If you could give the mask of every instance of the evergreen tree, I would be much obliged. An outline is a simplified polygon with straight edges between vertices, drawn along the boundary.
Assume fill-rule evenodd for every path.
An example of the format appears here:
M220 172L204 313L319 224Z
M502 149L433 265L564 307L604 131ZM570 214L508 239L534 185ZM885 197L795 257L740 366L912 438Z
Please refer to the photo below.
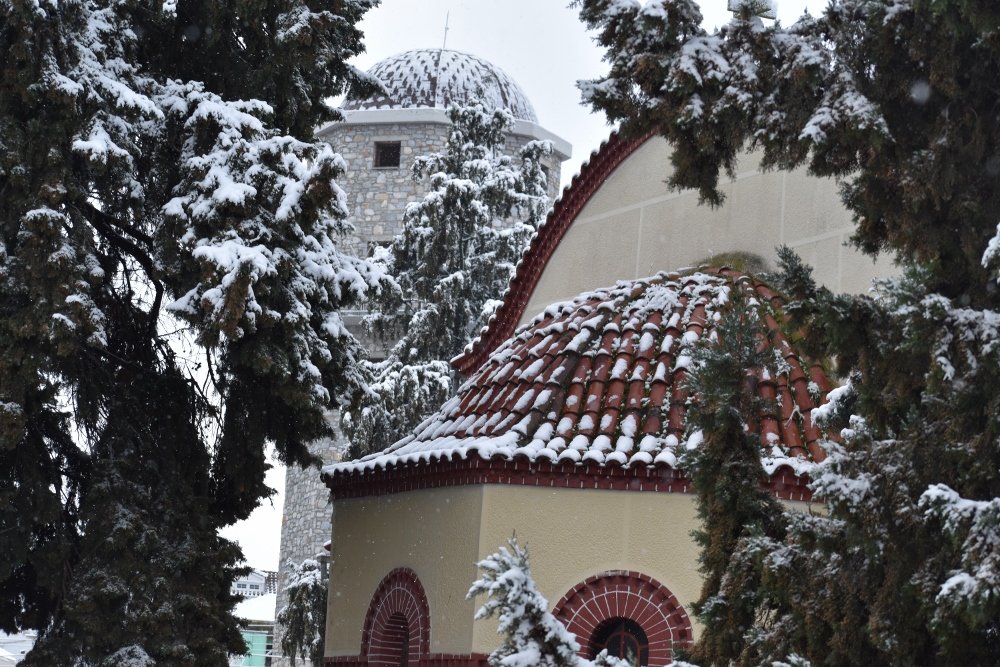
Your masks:
M335 182L343 161L311 136L314 126L335 116L323 98L373 83L344 62L362 48L356 24L373 0L346 0L327 10L301 0L206 3L189 1L69 0L61 3L0 0L0 279L0 630L39 629L32 664L214 664L240 644L227 587L240 553L214 534L218 528L246 516L271 490L264 485L266 441L290 464L310 462L306 442L330 432L323 410L362 382L356 363L360 348L344 329L337 312L383 281L379 268L338 253L335 240L345 227L345 199Z
M674 145L672 187L697 187L708 202L722 203L717 187L720 170L732 171L739 152L748 148L762 149L765 167L807 166L815 174L841 178L843 201L858 221L854 240L865 252L890 252L907 267L901 278L881 283L876 294L860 297L836 296L814 285L807 269L787 251L782 258L790 328L816 356L836 359L838 375L849 380L820 415L841 441L829 443L829 459L813 473L815 489L829 507L827 518L788 514L786 537L762 535L745 539L731 556L734 571L756 568L758 613L739 650L760 659L850 664L994 664L1000 661L1000 558L995 545L1000 543L1000 212L1000 92L993 84L1000 61L1000 6L985 0L833 0L821 17L805 16L790 27L762 24L750 1L716 34L705 33L694 1L666 0L645 3L583 0L581 14L607 48L611 72L601 80L582 84L585 98L633 131L656 129ZM712 634L740 635L741 625L721 618Z
M108 350L115 354L124 353L123 347L145 343L145 351L132 347L129 356L139 369L129 379L118 377L127 391L111 396L106 405L107 424L89 452L95 462L79 509L86 522L79 539L78 558L68 578L60 612L22 664L29 665L193 665L226 664L228 655L245 650L242 637L228 616L235 599L230 593L231 580L241 571L234 566L242 557L238 547L216 535L221 523L203 508L210 493L209 454L195 426L206 407L189 382L171 365L169 352L158 360L150 341L135 332L118 330L110 334ZM139 329L146 325L136 312L133 321Z
M605 650L592 662L580 658L576 653L581 649L574 637L548 609L548 603L538 590L531 575L527 550L519 545L515 537L508 541L509 549L503 546L494 554L480 561L477 565L483 576L473 584L466 596L470 599L478 595L486 595L487 599L474 617L478 620L496 617L499 623L497 633L504 635L504 641L489 657L490 667L628 667L628 661L608 656Z
M285 589L288 594L288 604L277 613L276 621L284 629L281 644L282 653L290 659L293 667L298 657L315 667L322 667L323 659L328 586L328 573L325 565L319 557L303 560L300 565L288 560L289 582Z
M696 493L701 528L694 535L701 548L702 594L693 609L705 628L691 658L701 664L727 664L741 660L742 638L758 619L760 604L756 591L759 585L753 568L733 566L731 556L747 538L763 536L778 538L784 533L780 505L760 483L767 477L761 463L761 452L770 450L774 443L761 442L757 429L747 427L767 414L782 414L775 402L762 399L756 389L757 377L777 378L781 370L775 362L773 343L758 310L770 309L770 304L751 303L739 282L729 293L726 309L719 314L713 334L695 348L686 385L692 396L682 463Z
M429 191L420 202L412 202L405 211L402 232L381 256L400 288L383 292L376 305L380 312L368 318L368 325L377 338L396 342L385 361L369 366L373 374L372 389L347 415L344 422L353 444L353 455L383 449L408 433L452 394L448 361L460 353L491 316L528 241L549 208L541 159L552 151L549 142L530 141L513 157L504 153L505 140L515 120L507 110L488 111L480 104L449 109L452 126L445 151L417 158L413 168L414 178L427 184Z

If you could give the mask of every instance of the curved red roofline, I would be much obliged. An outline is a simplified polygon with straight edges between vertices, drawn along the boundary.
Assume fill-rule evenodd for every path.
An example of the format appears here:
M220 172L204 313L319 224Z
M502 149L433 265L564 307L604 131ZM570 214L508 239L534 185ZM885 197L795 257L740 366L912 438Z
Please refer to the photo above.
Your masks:
M626 138L615 130L591 156L554 204L544 223L533 237L517 266L501 305L478 336L463 353L451 360L452 366L467 377L484 363L488 355L513 334L528 305L528 301L552 255L578 214L615 169L640 146L654 135L650 133Z

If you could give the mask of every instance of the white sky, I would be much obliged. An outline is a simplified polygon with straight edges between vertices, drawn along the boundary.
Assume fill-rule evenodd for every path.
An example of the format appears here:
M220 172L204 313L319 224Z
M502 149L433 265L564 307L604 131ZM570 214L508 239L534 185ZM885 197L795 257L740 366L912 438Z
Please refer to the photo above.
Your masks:
M576 80L599 77L605 70L601 52L577 18L577 10L566 7L569 0L382 0L382 5L371 11L362 23L367 51L353 62L364 70L386 57L409 49L441 47L443 39L446 14L448 18L447 48L470 52L500 67L518 82L535 108L540 124L573 144L573 156L562 165L562 182L567 184L579 167L611 132L603 117L580 105ZM249 519L224 530L222 534L241 543L249 565L260 569L277 570L285 470L277 464L267 477L267 484L279 491L272 500L256 510ZM807 9L816 16L826 6L827 0L778 0L778 20L787 25L794 21ZM715 27L730 19L726 0L701 0L706 27Z

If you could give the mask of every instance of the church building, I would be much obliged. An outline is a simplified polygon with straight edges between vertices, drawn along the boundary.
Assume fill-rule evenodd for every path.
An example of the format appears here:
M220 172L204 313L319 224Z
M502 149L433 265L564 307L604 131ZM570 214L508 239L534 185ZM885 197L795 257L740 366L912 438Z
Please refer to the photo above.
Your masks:
M325 661L329 665L482 665L499 642L495 623L472 619L482 600L465 600L465 593L477 575L474 565L515 534L529 548L536 584L590 658L605 647L633 647L641 665L667 665L674 650L696 640L699 630L689 611L701 587L692 532L697 526L694 498L678 459L683 448L688 397L684 383L692 349L703 336L713 336L714 324L738 291L773 332L774 369L759 369L756 389L770 410L748 421L762 442L763 485L790 506L808 513L811 499L806 471L823 457L822 434L810 417L832 386L821 365L800 356L779 331L782 297L757 278L728 268L682 268L755 255L760 268L772 267L777 244L789 245L815 267L816 280L836 291L860 292L889 269L844 246L853 228L832 181L796 172L761 172L757 156L746 155L734 181L726 185L727 204L717 209L698 206L696 192L667 192L670 150L662 138L611 136L566 188L521 259L502 304L480 336L452 364L467 379L454 397L407 438L378 454L325 467L323 476L335 500Z
M481 103L487 110L508 109L516 120L506 148L512 155L530 140L546 140L552 142L553 152L542 166L548 177L550 199L555 199L559 190L561 163L570 157L571 149L569 143L539 125L533 106L519 85L500 68L474 55L447 49L420 49L403 52L380 61L367 72L385 85L386 95L365 99L349 99L340 107L345 121L332 123L318 133L344 157L347 167L340 183L348 195L351 222L356 230L352 244L356 253L364 254L370 244L388 243L401 229L404 209L409 202L418 201L425 193L423 184L413 180L411 169L414 158L445 149L450 128L448 107Z

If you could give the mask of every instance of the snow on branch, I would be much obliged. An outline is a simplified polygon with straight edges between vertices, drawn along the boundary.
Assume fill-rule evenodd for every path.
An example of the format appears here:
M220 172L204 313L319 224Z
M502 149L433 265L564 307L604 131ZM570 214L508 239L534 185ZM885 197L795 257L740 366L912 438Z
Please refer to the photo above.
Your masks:
M185 318L202 322L207 333L202 337L209 342L218 339L237 340L264 328L287 327L294 331L285 337L295 342L289 372L322 402L329 400L320 369L333 355L331 342L349 337L336 310L359 301L367 292L380 290L387 279L381 266L342 253L337 246L338 238L348 231L346 196L334 180L343 171L344 161L325 142L306 142L269 130L264 122L272 108L261 101L226 101L203 89L199 83L167 85L156 101L167 115L182 123L186 134L183 157L183 180L162 212L177 229L167 242L180 238L174 261L200 278L167 307Z
M961 543L961 568L954 570L940 586L936 601L943 607L954 609L960 613L974 613L977 607L983 607L1000 598L1000 525L1000 498L995 497L988 500L974 500L963 497L947 484L932 484L920 497L920 504L928 517L941 519L945 532ZM944 615L939 610L938 619Z
M503 643L489 657L490 667L628 667L628 661L608 656L605 650L593 662L578 656L580 647L574 636L548 609L548 600L539 592L531 574L527 550L519 545L516 538L510 538L507 545L479 562L477 566L482 572L481 578L474 582L467 595L469 599L483 594L488 598L476 613L476 620L498 617L498 633L505 636Z

